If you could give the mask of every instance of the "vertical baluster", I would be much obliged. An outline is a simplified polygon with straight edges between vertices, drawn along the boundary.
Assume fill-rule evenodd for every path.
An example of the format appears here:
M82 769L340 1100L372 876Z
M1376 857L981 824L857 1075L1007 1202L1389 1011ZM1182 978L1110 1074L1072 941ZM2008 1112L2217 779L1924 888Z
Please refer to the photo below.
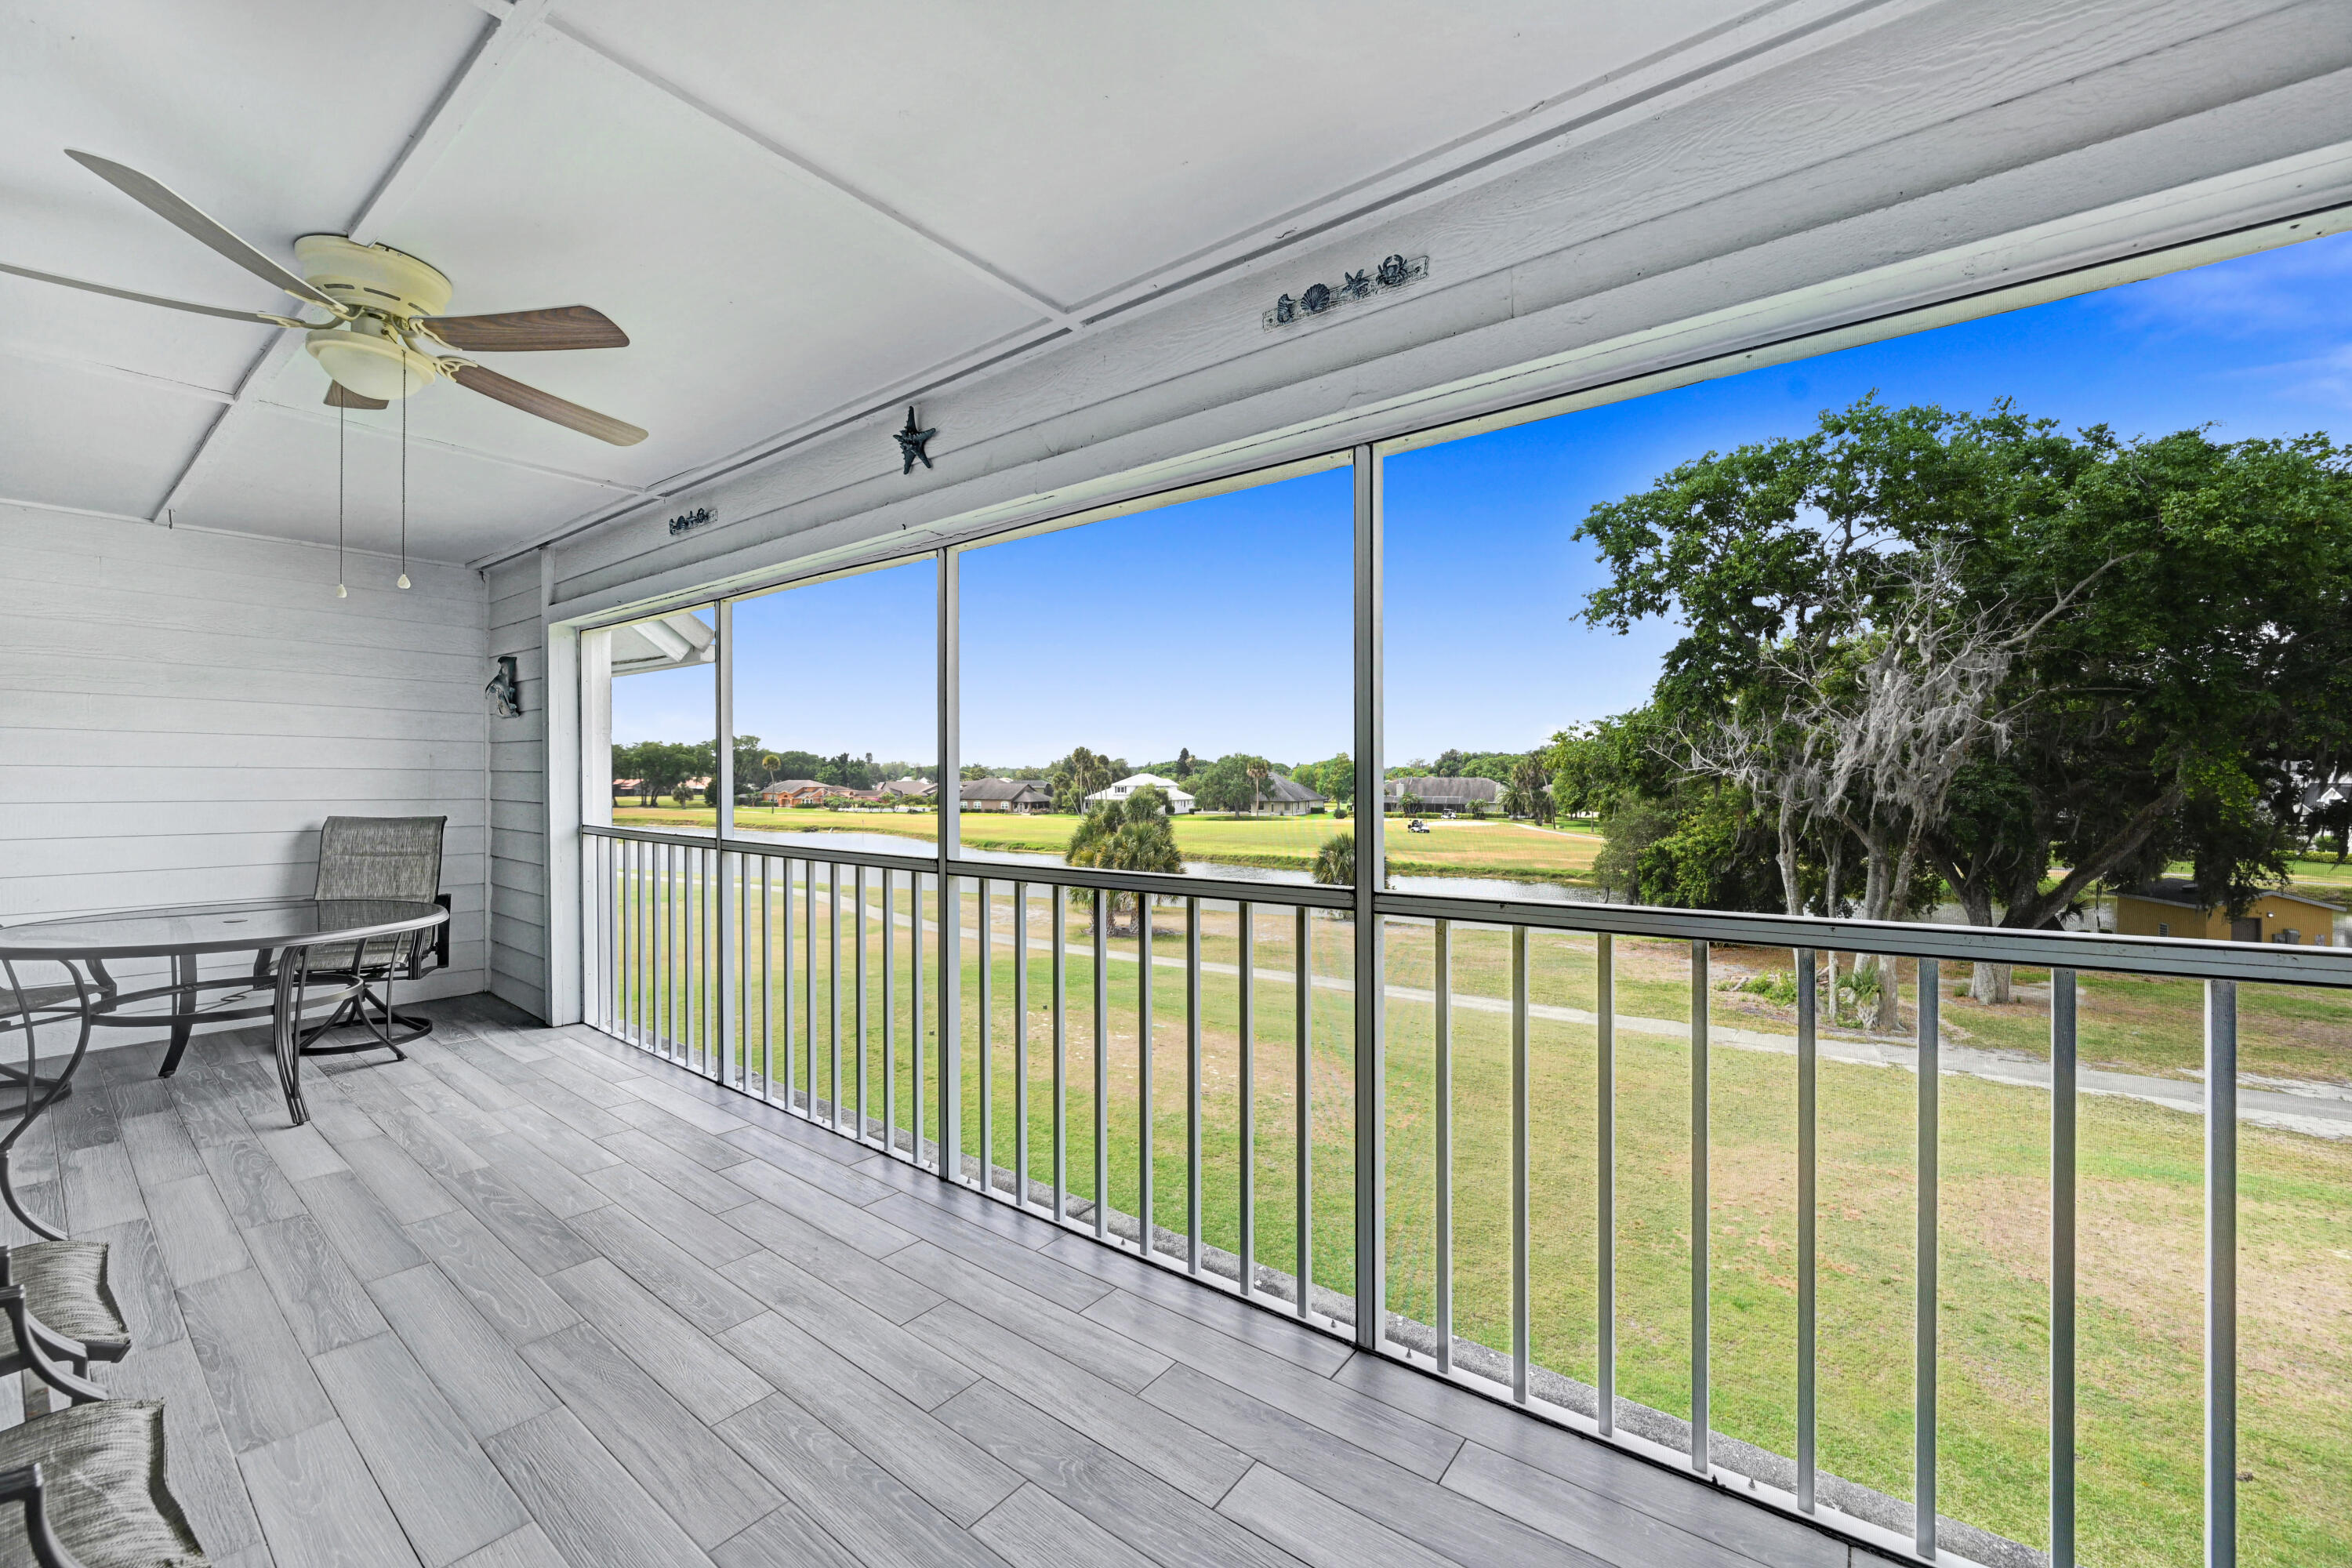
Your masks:
M1066 1120L1066 900L1064 888L1056 884L1052 890L1053 909L1051 922L1051 1041L1053 1099L1051 1123L1053 1173L1053 1217L1058 1224L1066 1218L1067 1166Z
M943 874L939 878L940 991L938 1068L939 1072L940 1173L950 1182L961 1180L962 1112L961 1092L962 1081L961 958L961 915L960 896L954 878Z
M1013 989L1015 1092L1014 1097L1015 1142L1013 1176L1016 1203L1025 1208L1029 1204L1030 1119L1029 1107L1030 1076L1028 1050L1029 1032L1029 950L1028 946L1029 884L1016 880L1013 885Z
M1238 905L1238 1028L1239 1032L1238 1095L1238 1279L1244 1299L1255 1295L1255 908L1246 900Z
M1313 1205L1312 1156L1312 969L1310 909L1300 905L1295 910L1295 1005L1296 1226L1296 1314L1304 1321L1310 1314Z
M1916 990L1917 1051L1915 1361L1915 1545L1922 1557L1934 1557L1937 1549L1938 1179L1940 1061L1938 965L1934 959L1916 960Z
M2235 981L2206 981L2205 1278L2205 1562L2208 1568L2228 1568L2236 1562L2237 1478L2237 1018Z
M782 980L782 996L780 1013L784 1044L782 1082L785 1092L783 1102L788 1111L793 1109L793 1083L797 1033L794 942L797 921L794 890L796 861L786 857L782 868L782 934L779 966Z
M1094 1229L1097 1240L1108 1240L1109 1214L1108 1124L1108 1024L1107 978L1108 956L1107 934L1111 905L1109 893L1098 888L1093 891L1092 932L1094 1041L1093 1116L1094 1185Z
M828 908L828 983L830 1064L828 1084L828 1123L837 1131L843 1125L843 1025L844 1019L842 939L841 862L828 862L827 889Z
M1513 925L1511 936L1511 1226L1512 1397L1524 1405L1529 1394L1530 1343L1530 1219L1529 1160L1530 1074L1528 1039L1528 928Z
M772 916L773 912L772 857L763 854L759 858L760 900L760 941L761 1094L763 1100L772 1101L773 1078L773 994L772 980L773 951Z
M1615 1214L1615 1036L1613 935L1596 934L1596 1289L1598 1385L1596 1392L1596 1415L1599 1433L1606 1436L1614 1433L1615 1373L1614 1307L1616 1273L1614 1240Z
M923 983L923 872L909 872L910 936L908 947L910 1020L909 1048L910 1062L909 1105L910 1157L918 1166L923 1165L922 1145L926 1125L925 1109L926 1059L925 1009L926 988Z
M1440 918L1433 922L1433 1325L1436 1367L1442 1373L1450 1373L1453 1365L1453 1069L1451 1031L1451 988L1450 921Z
M1818 952L1808 949L1797 951L1797 1142L1796 1254L1798 1297L1796 1332L1797 1418L1796 1492L1799 1510L1811 1514L1815 1506L1817 1349L1817 1177Z
M881 972L882 1123L884 1150L896 1152L895 1128L896 1088L894 960L895 935L894 883L898 873L887 869L882 873L880 918L881 931Z
M667 1059L676 1059L675 998L675 919L676 900L673 895L673 847L666 843L658 846L658 866L656 897L657 904L656 931L659 950L656 960L658 1034L662 1053Z
M1153 1041L1153 965L1151 931L1152 900L1150 894L1138 893L1138 1054L1139 1070L1138 1091L1139 1128L1138 1154L1138 1249L1148 1259L1153 1252L1154 1206Z
M986 1193L993 1188L993 1090L992 1058L993 1033L992 921L991 880L983 877L976 881L978 939L977 968L978 986L979 1147L982 1189Z
M644 885L642 847L636 840L624 840L623 845L623 894L628 911L624 929L625 961L626 1000L625 1016L630 1042L644 1048Z
M804 926L803 994L803 1013L802 1066L802 1102L809 1120L818 1120L818 1103L814 1096L815 1074L821 1038L815 980L819 948L817 878L820 862L813 858L803 861L803 908Z
M866 869L862 864L855 869L855 908L853 929L856 951L855 972L855 1097L854 1118L855 1136L862 1142L870 1139L867 1121L867 1064L869 1037Z
M1202 1269L1202 1124L1201 930L1199 899L1186 898L1187 939L1186 978L1187 1121L1187 1234L1186 1262L1188 1273L1197 1277Z
M1691 1469L1703 1476L1711 1474L1709 1449L1709 1257L1710 1253L1709 1153L1709 945L1698 940L1690 944L1690 1175Z
M710 968L705 906L709 889L704 853L698 846L682 849L687 922L684 951L687 983L686 1062L691 1070L709 1076L709 1052L707 1036L709 1009L707 990Z
M2075 971L2052 970L2051 1052L2053 1080L2051 1142L2052 1254L2050 1381L2050 1568L2075 1568L2075 1321L2077 992Z

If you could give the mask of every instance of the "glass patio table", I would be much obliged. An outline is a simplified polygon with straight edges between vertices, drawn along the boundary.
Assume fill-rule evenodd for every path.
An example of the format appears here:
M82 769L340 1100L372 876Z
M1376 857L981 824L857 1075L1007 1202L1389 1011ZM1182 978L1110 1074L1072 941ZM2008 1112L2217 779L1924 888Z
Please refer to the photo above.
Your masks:
M36 1233L58 1238L61 1233L24 1211L10 1179L9 1152L41 1113L69 1090L94 1029L103 1027L169 1028L171 1041L160 1077L173 1074L196 1024L269 1018L281 1085L295 1125L308 1121L299 1082L305 1016L332 1012L361 992L366 970L402 960L421 935L447 921L447 911L436 903L375 900L275 900L147 909L0 927L0 1040L19 1028L26 1037L24 1069L0 1068L0 1083L22 1085L25 1109L0 1142L0 1202ZM110 961L168 959L169 982L126 991L106 969ZM51 1078L37 1073L37 1032L54 1026L76 1029L72 1050ZM205 955L256 952L250 974L201 979L197 962Z

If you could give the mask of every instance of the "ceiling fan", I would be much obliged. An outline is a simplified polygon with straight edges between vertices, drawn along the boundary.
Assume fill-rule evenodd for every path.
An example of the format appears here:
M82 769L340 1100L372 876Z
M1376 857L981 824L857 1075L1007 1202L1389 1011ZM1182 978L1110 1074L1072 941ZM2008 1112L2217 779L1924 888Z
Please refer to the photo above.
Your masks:
M326 321L166 299L0 263L1 272L173 310L305 331L307 350L331 375L328 406L376 410L444 379L551 422L616 445L635 445L647 431L503 375L450 351L511 352L625 347L628 337L600 311L581 305L470 316L442 315L454 289L449 279L425 262L383 245L361 245L341 235L314 234L295 240L299 274L271 258L151 176L96 154L69 149L67 155L210 248L293 297L331 312Z

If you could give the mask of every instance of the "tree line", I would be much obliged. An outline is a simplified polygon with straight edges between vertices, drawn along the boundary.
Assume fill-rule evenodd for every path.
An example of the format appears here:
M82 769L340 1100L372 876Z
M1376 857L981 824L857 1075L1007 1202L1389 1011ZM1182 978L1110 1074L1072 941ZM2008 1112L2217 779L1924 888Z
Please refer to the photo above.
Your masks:
M2346 766L2352 731L2352 456L2323 436L2222 443L2204 429L2129 439L2101 425L2070 433L2003 400L1982 414L1884 405L1874 397L1822 415L1811 433L1697 458L1639 493L1592 508L1576 535L1596 544L1609 577L1580 607L1584 622L1622 632L1644 617L1669 616L1684 628L1645 706L1556 735L1547 758L1561 808L1601 817L1601 879L1646 902L1903 920L1949 899L1976 924L2051 928L2101 885L2137 885L2186 861L2201 900L2238 915L2318 833L2345 833L2352 804L2309 804ZM2005 999L2006 973L1980 967L1977 994Z

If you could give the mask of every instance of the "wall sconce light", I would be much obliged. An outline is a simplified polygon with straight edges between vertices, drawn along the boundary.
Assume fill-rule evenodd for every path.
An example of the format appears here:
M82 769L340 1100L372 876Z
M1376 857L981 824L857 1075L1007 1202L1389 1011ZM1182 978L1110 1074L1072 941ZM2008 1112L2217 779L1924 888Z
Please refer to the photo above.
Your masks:
M499 656L496 659L496 671L484 689L492 700L500 717L520 717L523 711L519 681L518 661L515 656Z

